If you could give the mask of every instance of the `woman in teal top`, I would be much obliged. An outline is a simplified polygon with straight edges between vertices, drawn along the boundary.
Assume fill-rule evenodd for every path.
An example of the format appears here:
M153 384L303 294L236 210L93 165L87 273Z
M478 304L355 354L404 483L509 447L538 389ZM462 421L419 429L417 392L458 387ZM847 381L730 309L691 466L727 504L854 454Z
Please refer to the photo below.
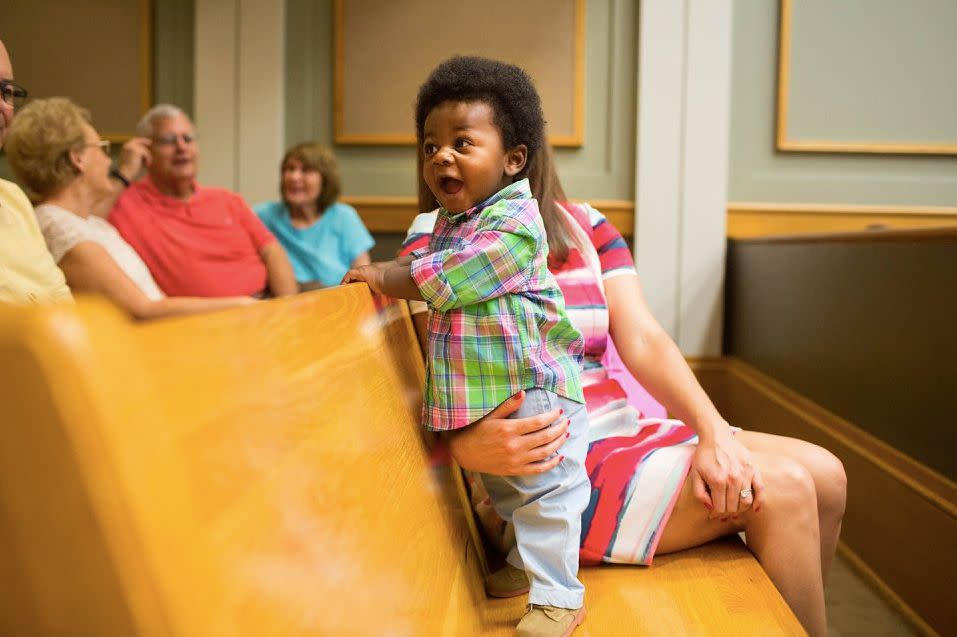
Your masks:
M337 201L340 191L340 181L334 157L329 149L315 143L304 143L295 146L286 152L281 165L281 201L262 203L254 208L263 222L282 244L291 260L301 290L337 285L350 268L370 263L369 251L374 245L373 239L352 207Z

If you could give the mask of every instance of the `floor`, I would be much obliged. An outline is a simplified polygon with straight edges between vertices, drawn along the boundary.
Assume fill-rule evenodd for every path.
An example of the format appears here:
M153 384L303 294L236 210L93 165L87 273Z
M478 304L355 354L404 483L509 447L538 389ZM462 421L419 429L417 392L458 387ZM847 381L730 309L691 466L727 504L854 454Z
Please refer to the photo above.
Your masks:
M838 555L832 567L826 595L829 635L833 637L915 637L919 635L895 609L890 606Z

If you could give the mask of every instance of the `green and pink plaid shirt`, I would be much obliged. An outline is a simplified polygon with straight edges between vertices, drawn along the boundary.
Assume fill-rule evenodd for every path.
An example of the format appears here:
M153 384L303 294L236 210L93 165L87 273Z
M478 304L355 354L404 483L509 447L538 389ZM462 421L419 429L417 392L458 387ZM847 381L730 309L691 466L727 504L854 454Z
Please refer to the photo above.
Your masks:
M428 248L413 252L411 274L430 309L428 326L429 358L423 417L425 427L432 430L455 430L477 421L520 389L542 388L578 402L584 402L580 378L583 340L566 315L563 296L547 265L548 247L536 200L531 197L528 179L513 183L475 207L455 215L441 208Z

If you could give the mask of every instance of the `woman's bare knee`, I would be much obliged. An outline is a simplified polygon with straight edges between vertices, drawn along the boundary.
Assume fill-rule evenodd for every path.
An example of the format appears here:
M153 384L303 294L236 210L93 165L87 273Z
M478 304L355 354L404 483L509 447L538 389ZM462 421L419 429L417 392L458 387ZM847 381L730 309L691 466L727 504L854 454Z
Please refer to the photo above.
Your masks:
M815 484L812 474L804 464L786 457L778 457L773 462L765 463L767 468L762 468L766 484L765 491L766 508L772 511L794 515L809 511L816 511L817 501ZM755 517L761 517L759 512Z
M821 471L822 478L818 483L818 496L828 513L840 518L844 518L844 508L847 503L847 474L844 470L844 464L839 458L829 451L822 449L827 458Z
M822 513L831 517L842 518L845 510L847 491L847 478L843 463L832 452L820 447L816 447L813 453L806 459L805 464L814 479L819 506Z
M823 447L798 439L750 431L743 431L738 434L749 448L758 453L767 454L767 459L762 470L767 475L786 460L801 463L812 476L816 496L821 514L840 519L843 515L846 500L847 480L843 465L835 455Z

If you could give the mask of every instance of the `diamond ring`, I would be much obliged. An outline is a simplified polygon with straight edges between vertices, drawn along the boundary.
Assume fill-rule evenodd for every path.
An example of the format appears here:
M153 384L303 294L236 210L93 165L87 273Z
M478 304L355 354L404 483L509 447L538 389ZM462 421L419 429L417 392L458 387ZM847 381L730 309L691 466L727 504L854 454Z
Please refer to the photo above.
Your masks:
M748 489L741 490L739 495L741 499L750 499L753 495L753 490L750 488L746 488Z

